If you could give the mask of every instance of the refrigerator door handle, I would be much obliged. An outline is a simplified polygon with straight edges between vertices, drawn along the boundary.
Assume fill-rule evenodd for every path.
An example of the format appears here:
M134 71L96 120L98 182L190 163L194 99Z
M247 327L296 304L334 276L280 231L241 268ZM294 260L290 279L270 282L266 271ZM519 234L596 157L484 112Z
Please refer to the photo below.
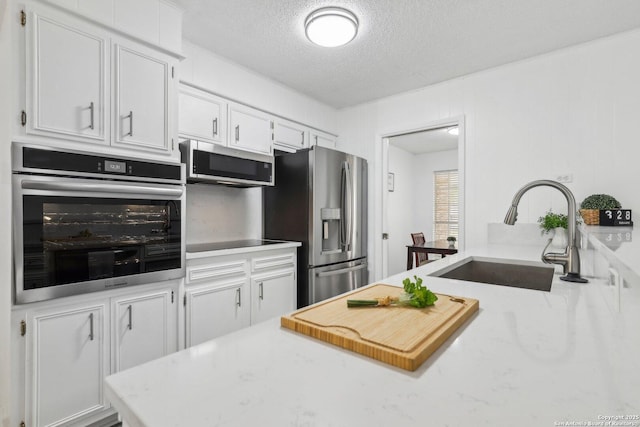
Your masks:
M318 277L325 277L337 275L351 272L358 271L367 267L367 263L363 263L358 265L341 269L321 272L317 272L316 275Z
M347 184L348 194L347 198L349 211L348 217L347 250L352 251L353 228L354 217L353 201L354 203L353 178L353 173L350 164L347 162L345 162L347 173Z
M346 225L345 220L345 203L346 181L346 172L344 163L341 170L340 195L340 247L344 249L346 237L346 233L345 229Z
M340 232L341 244L343 248L343 252L347 252L351 250L352 238L353 216L352 200L353 198L353 187L351 170L349 162L345 161L342 168L341 187L341 228Z

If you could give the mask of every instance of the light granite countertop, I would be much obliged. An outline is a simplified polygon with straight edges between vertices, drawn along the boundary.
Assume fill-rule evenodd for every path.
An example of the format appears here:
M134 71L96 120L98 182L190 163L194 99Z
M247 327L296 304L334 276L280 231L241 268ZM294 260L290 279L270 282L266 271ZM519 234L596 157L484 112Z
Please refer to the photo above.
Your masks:
M262 323L108 377L106 381L106 396L128 425L153 427L186 426L495 426L640 425L640 290L634 282L620 290L621 305L610 304L611 285L598 278L584 284L561 282L557 273L550 293L431 277L427 274L472 256L538 260L540 248L531 246L493 245L483 248L466 250L419 268L389 277L380 283L400 285L403 278L415 274L423 277L428 287L437 292L479 299L481 308L415 372L405 371L279 327L279 318Z
M590 226L581 224L580 228L581 232L585 235L589 243L601 254L606 258L610 265L620 271L626 281L633 282L640 287L640 231L636 232L633 227Z
M205 258L215 256L242 254L267 250L273 250L297 247L301 246L301 242L272 240L262 239L249 239L247 240L240 240L220 242L189 244L186 247L186 259L192 259Z

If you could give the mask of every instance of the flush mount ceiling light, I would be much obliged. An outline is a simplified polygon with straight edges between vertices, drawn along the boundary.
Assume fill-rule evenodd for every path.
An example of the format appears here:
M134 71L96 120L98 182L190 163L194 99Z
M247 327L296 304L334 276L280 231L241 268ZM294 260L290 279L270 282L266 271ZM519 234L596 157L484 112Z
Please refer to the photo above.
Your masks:
M355 15L351 12L345 9L336 7L325 7L317 10L311 13L305 20L305 32L308 39L315 44L325 47L336 47L344 45L350 42L356 36L358 28L358 21Z
M456 136L459 135L459 130L457 126L453 127L450 128L446 130L448 134Z

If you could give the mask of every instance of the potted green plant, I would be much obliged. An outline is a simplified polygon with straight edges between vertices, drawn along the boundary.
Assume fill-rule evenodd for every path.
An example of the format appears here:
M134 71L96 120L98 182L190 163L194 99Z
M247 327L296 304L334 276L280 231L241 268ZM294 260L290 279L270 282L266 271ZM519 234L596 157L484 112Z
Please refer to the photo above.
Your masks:
M455 244L457 240L455 236L449 236L445 239L448 241L450 247L453 247Z
M586 225L599 225L599 210L620 209L621 207L620 202L610 195L604 194L592 194L584 199L580 205L580 213Z
M539 217L538 222L542 230L541 231L544 235L555 229L561 227L559 228L567 229L568 225L568 219L567 215L554 213L550 210L543 216Z
M565 247L568 241L566 233L566 229L568 228L568 219L567 215L553 212L550 210L543 216L539 217L538 222L540 226L542 234L547 234L553 231L553 240L552 245L558 247Z

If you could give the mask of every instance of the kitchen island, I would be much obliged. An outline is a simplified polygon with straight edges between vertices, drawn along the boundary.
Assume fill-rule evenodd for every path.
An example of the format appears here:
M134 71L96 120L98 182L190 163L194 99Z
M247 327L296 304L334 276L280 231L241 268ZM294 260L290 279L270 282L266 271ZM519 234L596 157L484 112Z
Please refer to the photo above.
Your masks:
M632 281L619 290L620 305L613 302L611 286L602 279L591 278L588 284L563 283L556 273L551 292L537 291L433 277L427 275L472 255L511 259L538 260L540 248L498 245L463 252L378 282L400 286L403 278L416 274L435 292L479 299L481 308L414 372L405 371L279 327L279 319L273 319L108 377L105 395L129 426L418 426L548 426L573 425L640 425L640 332L640 283Z

